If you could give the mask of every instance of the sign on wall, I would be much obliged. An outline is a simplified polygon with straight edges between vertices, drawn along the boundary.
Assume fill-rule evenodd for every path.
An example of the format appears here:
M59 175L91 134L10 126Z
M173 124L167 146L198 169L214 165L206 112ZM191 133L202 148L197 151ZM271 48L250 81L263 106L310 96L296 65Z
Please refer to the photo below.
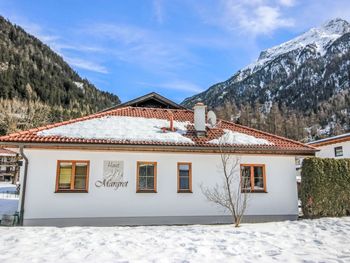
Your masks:
M95 186L99 188L102 187L106 187L113 188L116 190L121 187L127 187L128 183L128 181L124 181L124 162L122 161L104 161L103 166L103 180L99 180L95 182Z

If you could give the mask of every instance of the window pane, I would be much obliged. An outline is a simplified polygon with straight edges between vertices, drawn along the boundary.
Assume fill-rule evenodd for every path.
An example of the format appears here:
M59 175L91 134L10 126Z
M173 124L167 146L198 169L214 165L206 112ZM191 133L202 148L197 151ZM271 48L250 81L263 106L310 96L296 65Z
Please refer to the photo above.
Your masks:
M254 169L254 190L264 190L264 186L263 173L263 167L259 166L255 166Z
M155 166L152 164L140 164L139 167L139 184L138 189L143 190L154 190L154 184Z
M146 189L146 177L144 176L140 177L139 178L139 189L144 190L142 189Z
M147 177L153 177L154 175L154 165L150 164L148 165L147 166Z
M60 163L59 183L59 189L70 189L70 185L72 172L72 163L64 162L66 163Z
M189 177L185 176L185 177L180 176L180 190L186 190L190 189L189 184Z
M180 170L179 173L180 176L188 176L189 178L189 171L184 171Z
M140 165L139 168L139 176L141 177L142 176L146 176L147 172L147 166L145 165Z
M87 163L76 163L75 173L75 177L74 188L77 189L86 189L87 168Z
M153 190L154 188L154 178L152 177L147 177L147 189L149 190Z
M179 166L179 170L182 171L189 171L190 167L189 169L189 164L180 164Z
M333 148L335 149L335 155L336 157L341 156L343 156L343 150L342 146L337 147Z
M249 166L243 166L241 167L242 183L242 188L245 189L251 189L251 167Z

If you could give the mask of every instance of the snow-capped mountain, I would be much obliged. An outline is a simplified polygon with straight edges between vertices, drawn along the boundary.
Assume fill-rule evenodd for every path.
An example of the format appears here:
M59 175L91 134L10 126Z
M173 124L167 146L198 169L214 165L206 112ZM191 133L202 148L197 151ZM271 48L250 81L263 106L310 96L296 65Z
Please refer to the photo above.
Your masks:
M213 108L218 107L228 103L233 104L239 108L242 104L251 103L269 104L276 103L280 106L283 104L289 109L297 110L305 115L317 114L320 106L332 100L334 103L334 97L347 96L350 90L350 24L346 21L338 18L330 21L317 28L313 28L301 35L280 45L262 51L257 61L240 70L229 79L223 82L213 85L206 91L184 100L182 104L191 108L197 101L201 101ZM340 112L350 112L349 105ZM334 121L335 116L329 116L328 122Z

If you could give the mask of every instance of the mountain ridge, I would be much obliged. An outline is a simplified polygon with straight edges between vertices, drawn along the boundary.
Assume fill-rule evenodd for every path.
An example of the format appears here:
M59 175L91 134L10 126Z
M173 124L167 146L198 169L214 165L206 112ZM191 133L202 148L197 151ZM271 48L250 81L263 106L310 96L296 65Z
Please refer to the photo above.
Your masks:
M82 78L65 62L63 58L34 36L29 34L19 26L13 24L0 15L0 129L0 134L4 134L51 123L66 120L95 112L114 105L120 103L118 96L112 94L98 89L86 79Z
M238 71L227 80L214 85L205 91L184 100L181 104L190 108L198 101L202 101L228 118L233 117L223 112L233 108L237 115L241 114L244 107L250 107L250 111L261 111L261 128L284 136L288 135L294 139L312 139L321 136L332 135L349 129L349 107L343 102L341 107L331 109L327 103L336 97L338 101L348 101L350 66L350 24L346 21L338 18L331 20L319 27L311 29L297 37L261 52L258 60ZM271 130L266 123L272 104L276 104L276 111L281 111L279 114L288 121L289 117L282 109L301 118L305 121L305 132L298 132L291 135L278 129ZM234 117L236 121L251 125L248 120L238 117ZM318 111L327 111L321 117ZM345 114L340 114L335 110L339 110ZM310 134L311 129L318 130Z

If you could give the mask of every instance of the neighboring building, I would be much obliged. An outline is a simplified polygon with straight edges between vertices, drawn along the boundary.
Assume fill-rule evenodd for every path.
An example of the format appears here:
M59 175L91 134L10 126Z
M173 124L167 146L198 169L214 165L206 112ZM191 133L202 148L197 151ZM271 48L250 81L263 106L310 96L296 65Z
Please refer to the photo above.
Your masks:
M28 180L21 189L25 189L24 205L21 201L20 209L24 215L24 225L115 225L226 223L231 222L231 216L220 207L208 201L201 190L203 186L210 187L222 183L223 178L220 152L232 154L239 162L237 169L237 186L242 179L250 183L246 190L251 192L245 219L249 221L267 221L296 219L298 215L298 204L295 163L295 156L313 156L316 149L295 141L222 120L217 120L213 112L206 113L206 107L199 103L194 107L194 111L186 109L155 93L137 99L106 111L85 117L1 137L0 143L15 148L20 147L28 161L25 166L28 170L27 175L22 177ZM157 105L153 104L156 97Z
M340 135L331 137L323 139L322 139L308 143L308 145L315 147L320 150L316 153L317 158L318 157L325 158L350 158L350 133Z
M15 183L17 181L18 169L18 157L17 153L9 150L8 149L0 148L0 181L6 181Z

